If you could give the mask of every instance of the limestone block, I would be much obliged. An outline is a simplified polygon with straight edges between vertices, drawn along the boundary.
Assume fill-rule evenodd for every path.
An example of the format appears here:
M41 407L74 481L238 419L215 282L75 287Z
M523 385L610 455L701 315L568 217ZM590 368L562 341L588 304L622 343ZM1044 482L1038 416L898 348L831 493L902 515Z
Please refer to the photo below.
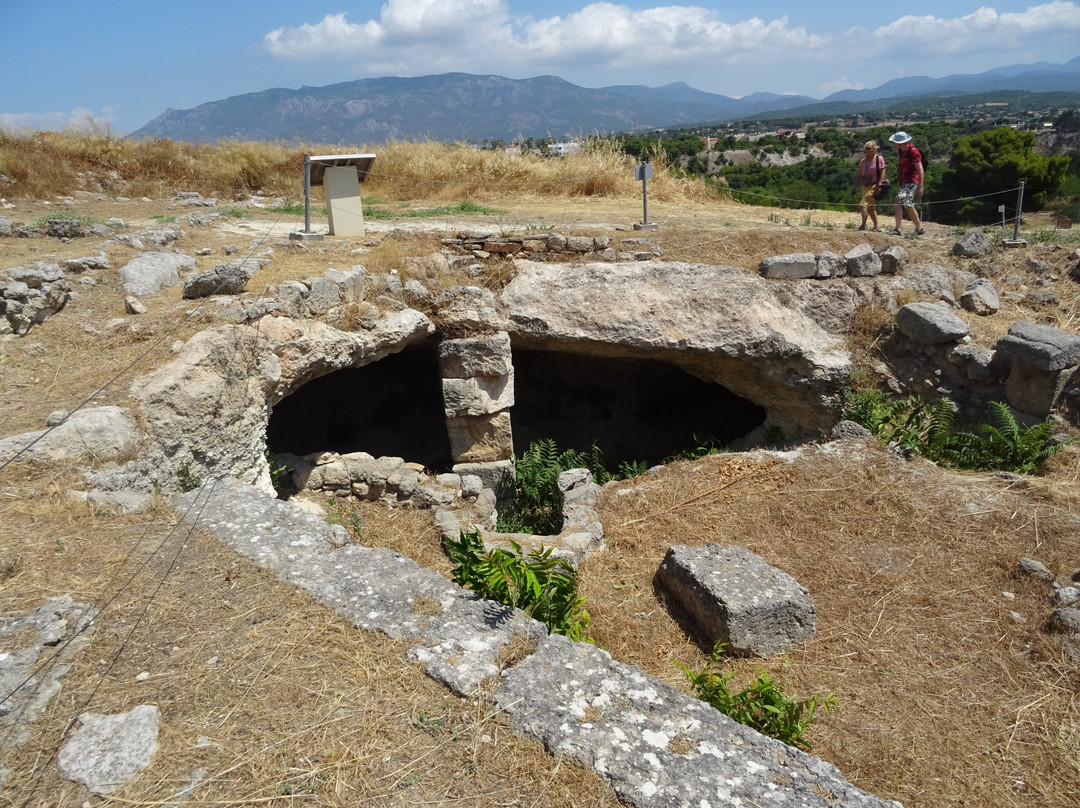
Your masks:
M308 308L312 314L317 315L324 314L332 308L341 303L341 292L337 284L331 279L324 277L307 279L310 290L306 301Z
M30 288L40 288L46 284L55 282L63 278L63 270L59 264L42 262L32 267L19 266L9 268L6 273L10 281L16 283L24 283Z
M98 459L111 459L136 449L141 438L136 420L129 409L112 406L94 408L86 408L73 414L61 424L44 431L20 434L0 439L0 462L5 462L17 456L42 462L62 461L84 455Z
M582 236L568 236L566 240L565 250L571 252L587 253L593 251L594 247L594 243L593 238Z
M279 310L284 316L294 319L303 318L306 314L305 300L308 293L307 286L297 281L287 281L278 285L276 295L279 302Z
M967 286L960 299L960 303L963 308L980 316L994 315L1000 308L1000 300L997 292L987 280L980 278Z
M1010 361L1046 371L1057 371L1069 367L1080 365L1080 337L1055 328L1026 321L1018 321L1009 330L1008 334L1000 339L996 346L997 352Z
M323 487L342 488L351 488L352 482L350 471L344 460L339 459L331 463L322 466L323 482Z
M493 335L482 337L444 340L439 347L439 361L440 371L443 378L465 379L478 376L492 377L508 375L512 370L512 358L509 334L503 330Z
M337 285L343 302L358 302L364 299L366 292L367 276L366 269L361 265L357 265L346 271L339 270L331 268L327 270L326 277Z
M847 253L845 257L847 264L848 274L853 277L868 277L882 274L883 267L881 258L869 244L860 244Z
M894 275L901 274L907 265L909 259L907 251L901 246L897 245L893 245L877 252L882 265L881 274L886 275Z
M1044 370L1015 362L1010 370L1005 389L1005 399L1012 407L1021 412L1043 418L1049 414L1073 374L1077 369L1077 365L1059 370Z
M762 260L759 265L759 271L762 276L769 279L786 278L814 278L818 271L818 263L813 253L796 253L769 257Z
M497 328L500 321L496 311L494 295L490 290L472 286L462 287L447 288L436 300L440 318L445 330L456 328L471 330Z
M152 252L139 255L120 269L125 291L138 297L146 297L155 295L163 290L180 284L180 270L187 270L196 267L196 259L185 255L163 252Z
M447 417L488 415L511 408L514 403L514 375L512 369L507 375L474 377L465 379L443 378L442 385L444 411Z
M845 259L841 256L835 253L826 251L821 253L816 256L816 262L817 270L814 277L820 278L841 277L847 274L847 264Z
M546 237L546 241L548 249L557 252L562 252L566 250L567 244L567 239L565 235L558 233L549 233Z
M194 299L216 295L235 295L244 292L248 281L267 262L257 259L248 259L221 264L197 275L185 282L182 293L183 299Z
M508 484L512 485L514 477L514 469L513 462L507 458L491 462L463 462L454 464L451 470L463 476L463 480L467 476L475 476L481 479L483 488L498 492Z
M960 257L969 258L974 258L983 256L990 252L992 246L988 237L981 231L971 231L962 236L954 245L952 249L952 254Z
M509 460L513 454L513 447L511 421L509 413L501 412L493 415L479 416L460 416L448 419L447 426L452 455L455 461L461 463L486 463L503 460Z
M996 372L993 351L972 345L959 345L945 357L949 362L965 370L967 376L970 380L981 383L990 383L996 380Z
M900 331L915 343L922 345L938 345L956 340L968 334L970 329L966 323L953 312L947 304L939 303L913 303L904 306L897 311L896 323Z
M815 609L808 590L787 574L773 567L744 547L710 544L699 548L677 545L671 547L659 569L658 578L711 641L724 643L731 652L767 656L782 653L813 638L815 631Z

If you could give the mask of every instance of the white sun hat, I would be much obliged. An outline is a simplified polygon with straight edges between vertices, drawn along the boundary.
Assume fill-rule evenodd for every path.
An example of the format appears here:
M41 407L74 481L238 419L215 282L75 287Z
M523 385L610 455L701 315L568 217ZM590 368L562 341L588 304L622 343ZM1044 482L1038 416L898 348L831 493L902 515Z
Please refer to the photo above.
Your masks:
M898 145L907 143L911 141L912 137L904 131L899 131L889 137L889 141Z

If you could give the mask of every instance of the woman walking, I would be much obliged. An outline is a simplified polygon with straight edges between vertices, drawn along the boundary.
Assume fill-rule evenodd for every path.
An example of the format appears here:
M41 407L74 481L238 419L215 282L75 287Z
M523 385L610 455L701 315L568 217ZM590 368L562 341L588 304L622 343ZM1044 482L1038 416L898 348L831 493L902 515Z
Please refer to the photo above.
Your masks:
M864 155L858 166L857 174L850 194L855 194L857 187L861 186L860 210L861 218L860 231L866 230L868 217L873 223L873 232L880 232L876 210L876 198L885 176L885 159L880 155L877 143L872 140L864 143Z

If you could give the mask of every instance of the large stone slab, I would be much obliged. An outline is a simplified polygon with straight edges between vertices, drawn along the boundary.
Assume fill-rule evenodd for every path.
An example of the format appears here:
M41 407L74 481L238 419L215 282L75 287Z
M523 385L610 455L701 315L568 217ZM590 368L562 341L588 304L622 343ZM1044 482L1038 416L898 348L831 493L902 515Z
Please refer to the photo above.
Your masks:
M140 439L140 433L130 409L113 406L80 409L57 426L45 430L17 435L0 440L0 462L5 462L19 455L26 459L47 462L69 459L85 454L98 459L112 459L137 447Z
M764 657L784 652L813 638L815 632L816 612L808 591L793 578L743 547L711 544L702 547L675 545L669 549L658 571L658 578L713 643L724 643L727 650L742 654L754 654Z
M326 524L322 519L247 485L221 481L176 497L173 505L183 518L211 532L229 546L307 592L360 628L379 631L390 637L416 640L409 656L424 663L427 674L460 695L472 695L484 680L499 674L499 654L520 636L537 640L546 635L546 628L521 612L477 597L438 574L393 551L351 544L343 528Z
M59 753L56 763L62 775L70 780L84 784L92 793L109 794L149 766L156 751L160 710L155 705L140 705L126 713L113 715L85 713L78 717L80 726Z
M684 806L788 806L802 808L899 808L899 803L887 801L853 787L835 767L733 721L706 704L635 668L615 661L604 650L552 635L527 659L503 673L503 683L494 696L515 729L542 742L551 752L590 767L609 780L621 799L640 808L680 808Z
M898 329L916 344L931 346L952 342L967 335L970 330L969 326L944 303L932 303L921 302L904 305L897 313L896 320Z
M182 254L163 252L149 252L137 256L120 269L125 290L138 297L152 296L166 289L181 284L180 271L194 268L197 264L196 259Z
M809 315L780 303L778 288L786 287L739 268L673 262L595 263L576 265L517 262L517 274L497 299L515 347L603 356L655 359L672 363L700 379L720 385L768 410L770 423L778 424L790 437L816 435L832 426L832 414L850 369L850 359L837 335L826 332ZM809 267L817 271L812 255Z

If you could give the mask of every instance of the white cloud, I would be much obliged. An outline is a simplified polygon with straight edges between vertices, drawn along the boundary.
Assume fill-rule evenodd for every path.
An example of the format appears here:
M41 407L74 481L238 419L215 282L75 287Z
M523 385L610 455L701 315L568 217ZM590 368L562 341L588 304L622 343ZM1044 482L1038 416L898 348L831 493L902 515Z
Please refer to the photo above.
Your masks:
M890 45L913 54L950 55L984 52L991 49L1013 50L1045 42L1049 38L1075 38L1080 31L1080 6L1072 2L1055 1L1031 7L1022 12L999 13L993 8L981 7L972 13L952 19L936 17L932 15L906 16L873 31L873 37L885 47Z
M839 77L841 78L826 82L820 85L821 96L823 97L845 90L858 90L865 89L866 85L859 81L850 79L846 77Z
M1012 14L984 7L962 17L906 16L870 32L860 28L832 32L791 25L785 16L768 22L758 17L727 23L717 11L694 6L660 6L640 10L609 2L593 2L568 15L539 18L511 13L508 0L386 0L378 18L352 24L344 13L327 15L321 22L274 30L265 36L264 45L271 55L287 60L315 60L329 57L354 61L356 73L413 75L451 70L529 74L557 73L576 67L597 71L631 68L642 70L705 70L753 63L755 67L772 64L804 75L809 65L849 65L852 53L866 51L869 37L874 55L949 55L985 53L988 48L1001 48L1003 63L1017 50L1034 47L1050 38L1075 38L1080 32L1080 6L1070 0L1056 0ZM838 89L857 86L845 79L835 80Z

